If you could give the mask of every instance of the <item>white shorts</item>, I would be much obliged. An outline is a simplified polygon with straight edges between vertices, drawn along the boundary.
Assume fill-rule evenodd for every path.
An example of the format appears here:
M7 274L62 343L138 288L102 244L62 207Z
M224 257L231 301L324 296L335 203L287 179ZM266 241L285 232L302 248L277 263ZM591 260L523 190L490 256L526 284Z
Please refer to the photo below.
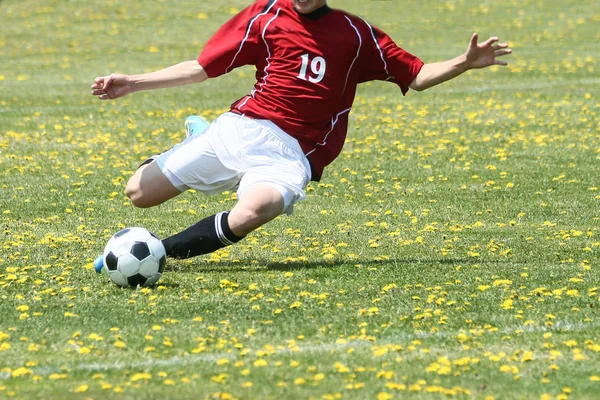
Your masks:
M297 141L268 120L257 120L248 118L229 112L218 117L207 129L204 133L188 137L185 140L159 156L156 160L162 172L173 185L182 192L189 189L194 189L207 194L213 194L228 190L237 189L238 198L242 198L245 190L255 184L264 184L275 188L280 191L284 199L284 213L291 214L294 203L306 198L304 189L311 179L310 165Z

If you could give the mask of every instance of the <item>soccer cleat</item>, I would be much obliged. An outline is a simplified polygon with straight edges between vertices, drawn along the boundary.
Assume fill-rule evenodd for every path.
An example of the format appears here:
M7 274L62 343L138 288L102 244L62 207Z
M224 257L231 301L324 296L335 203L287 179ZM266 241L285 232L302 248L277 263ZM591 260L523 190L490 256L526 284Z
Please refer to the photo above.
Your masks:
M99 274L102 273L102 268L103 270L104 264L103 255L99 255L94 261L94 268L95 272Z
M209 124L206 120L199 116L194 115L186 118L185 123L186 138L191 136L200 134L204 132L208 128Z

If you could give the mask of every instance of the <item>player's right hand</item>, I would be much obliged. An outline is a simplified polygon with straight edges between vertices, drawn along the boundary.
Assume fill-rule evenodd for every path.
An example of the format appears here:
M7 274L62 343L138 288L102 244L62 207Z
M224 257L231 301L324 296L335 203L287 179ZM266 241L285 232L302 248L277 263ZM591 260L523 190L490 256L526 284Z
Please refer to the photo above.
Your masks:
M106 100L120 98L134 91L132 83L127 75L119 74L112 74L108 76L97 77L91 87L92 91L92 95L96 96L101 100Z

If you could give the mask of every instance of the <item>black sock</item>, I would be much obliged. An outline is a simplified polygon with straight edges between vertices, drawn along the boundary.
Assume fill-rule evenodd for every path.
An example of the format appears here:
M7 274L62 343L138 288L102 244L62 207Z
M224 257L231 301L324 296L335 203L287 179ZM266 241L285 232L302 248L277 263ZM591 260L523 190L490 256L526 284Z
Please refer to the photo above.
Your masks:
M173 258L184 259L213 252L219 249L237 242L244 238L235 235L231 230L228 223L228 212L221 212L221 213L208 217L181 232L163 240L167 256Z

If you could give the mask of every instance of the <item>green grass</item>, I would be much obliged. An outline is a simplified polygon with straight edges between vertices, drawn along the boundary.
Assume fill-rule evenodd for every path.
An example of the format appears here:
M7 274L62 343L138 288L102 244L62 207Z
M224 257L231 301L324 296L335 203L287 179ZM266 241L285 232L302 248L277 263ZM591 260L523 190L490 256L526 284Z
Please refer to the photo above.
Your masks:
M598 54L600 9L596 1L507 1L501 2L331 1L385 29L403 47L430 62L453 57L463 52L473 31L506 39L514 50L509 67L475 71L435 89L402 97L391 84L375 83L361 85L351 117L351 128L344 152L327 170L322 182L308 186L309 199L297 205L293 216L278 218L240 243L215 254L181 262L170 261L159 287L124 291L91 271L91 262L112 234L124 226L143 225L163 238L235 203L231 192L209 197L191 192L152 210L135 209L123 194L124 184L140 161L183 138L183 118L196 112L212 119L251 88L253 71L246 68L198 86L137 94L115 102L99 102L88 93L93 78L111 72L138 73L195 58L212 31L250 1L193 2L7 1L0 3L0 158L0 398L45 399L281 398L285 399L487 398L597 398L600 388L599 254L600 250L600 154Z

